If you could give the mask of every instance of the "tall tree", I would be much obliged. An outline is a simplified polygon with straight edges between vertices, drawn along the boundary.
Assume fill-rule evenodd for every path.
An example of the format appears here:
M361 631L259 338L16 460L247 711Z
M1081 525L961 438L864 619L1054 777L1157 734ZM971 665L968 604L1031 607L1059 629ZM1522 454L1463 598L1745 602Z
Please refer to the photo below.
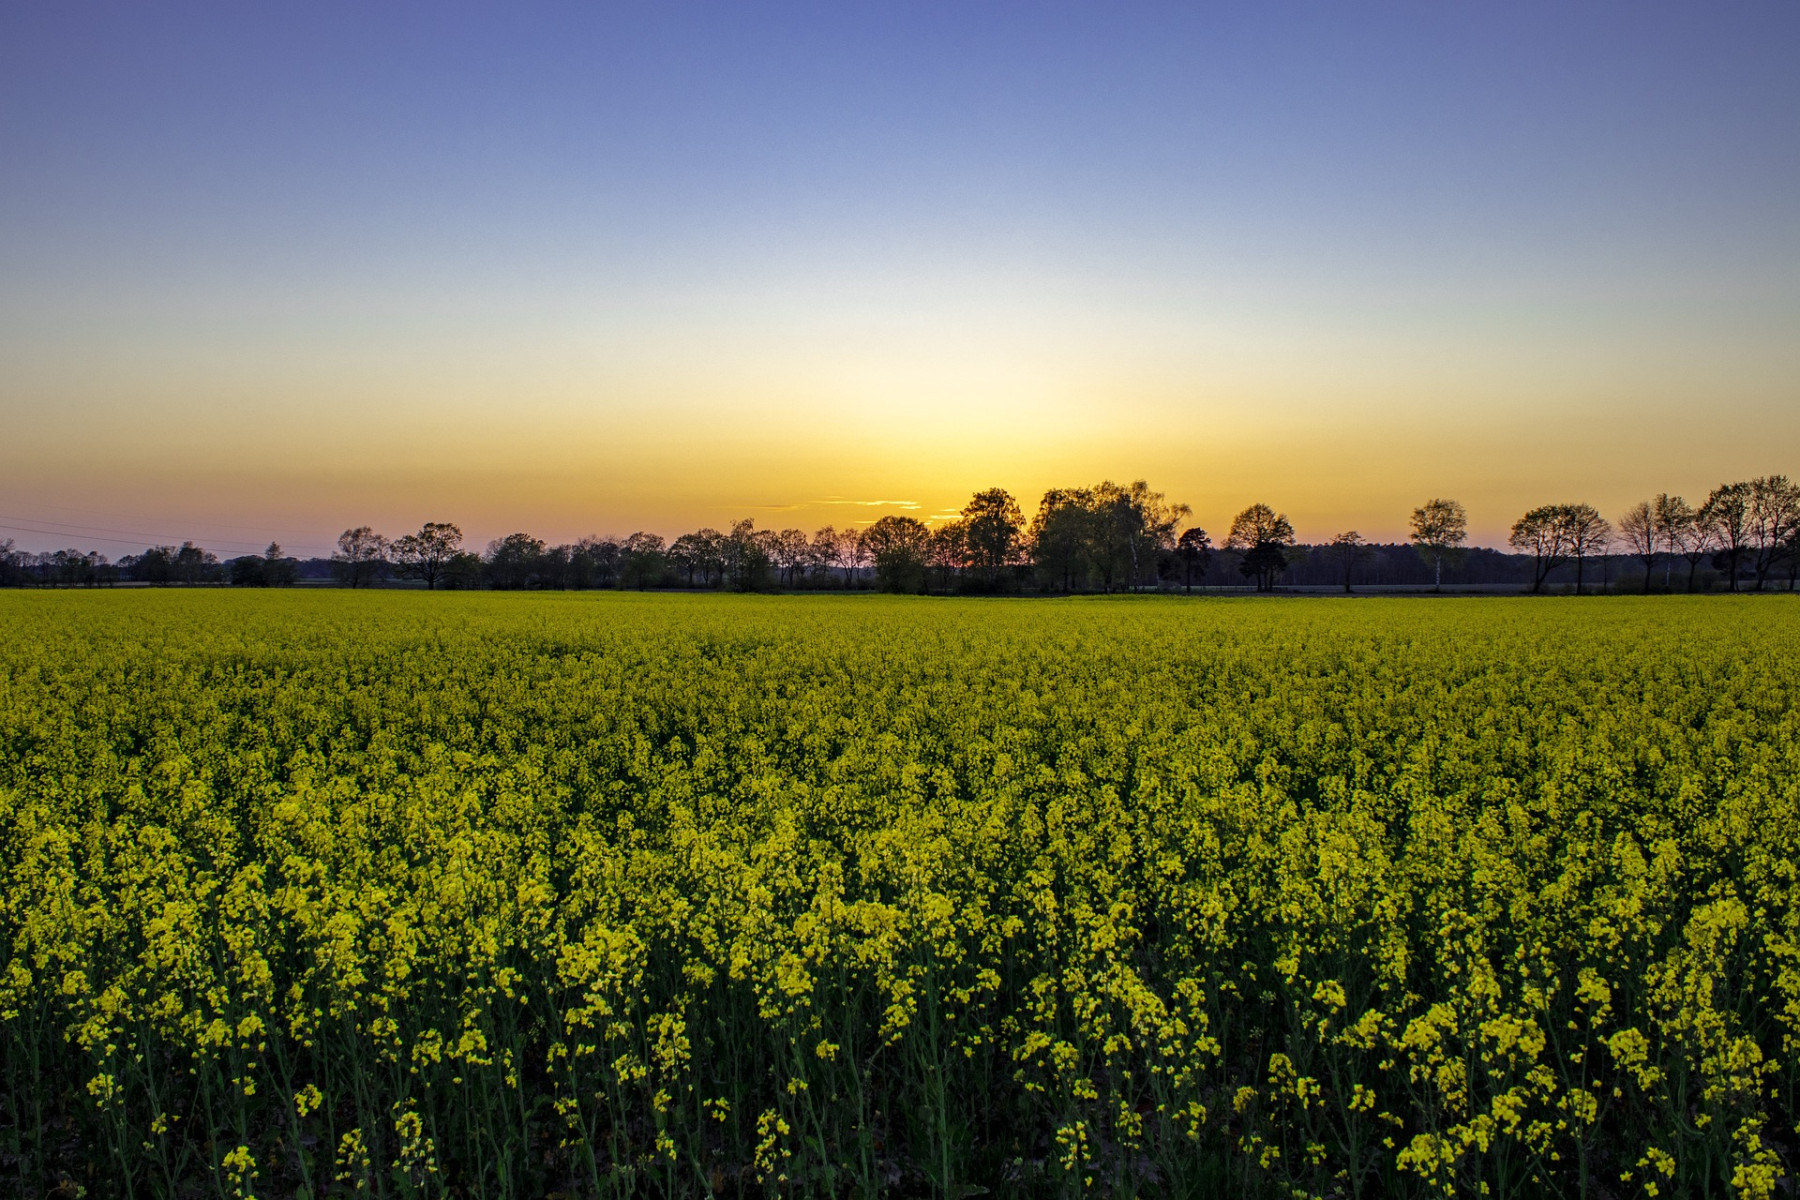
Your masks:
M1698 519L1705 527L1710 541L1715 548L1714 561L1726 572L1729 590L1736 592L1741 562L1751 543L1751 484L1746 481L1720 485L1711 492L1699 512Z
M783 530L770 541L771 559L783 577L785 586L792 588L797 584L810 559L811 543L804 531L790 528Z
M851 534L841 533L833 526L826 525L815 532L810 545L810 560L814 568L829 582L830 573L835 570L843 569L842 585L846 588L850 586L849 567Z
M1125 490L1133 515L1132 569L1134 586L1154 577L1159 561L1173 550L1176 540L1175 529L1192 514L1188 504L1168 501L1163 493L1151 490L1145 480L1136 480Z
M1442 568L1446 560L1455 561L1467 536L1467 514L1463 504L1454 500L1434 498L1414 510L1411 519L1411 538L1421 556L1432 566L1434 574L1434 590L1441 591Z
M589 535L579 540L575 545L575 561L582 563L586 582L581 585L596 588L611 588L617 584L621 550L617 539Z
M662 578L665 556L665 540L655 533L639 531L628 536L621 545L621 558L622 576L625 586L644 590Z
M1534 562L1532 592L1540 592L1548 574L1568 561L1571 553L1566 504L1537 506L1524 514L1512 527L1509 543L1515 550L1532 554Z
M268 583L264 557L255 555L245 555L230 560L227 565L229 583L235 587L267 587Z
M1659 492L1651 502L1652 516L1656 531L1658 547L1664 557L1665 573L1665 591L1672 587L1672 573L1674 557L1685 554L1690 535L1696 524L1696 513L1682 497ZM1698 556L1690 561L1689 591L1692 591L1692 570Z
M1662 550L1663 539L1654 501L1640 501L1629 508L1621 515L1618 527L1620 538L1629 553L1638 558L1644 565L1643 593L1648 594L1654 566Z
M1028 532L1032 558L1040 574L1053 587L1068 592L1073 590L1076 576L1084 571L1088 558L1087 548L1093 523L1093 493L1087 489L1052 489L1044 493Z
M965 522L959 520L947 522L932 529L926 550L927 564L930 569L937 571L942 589L946 594L953 590L958 574L969 566L968 529ZM929 575L926 586L929 592Z
M335 573L352 588L366 586L374 582L385 562L389 541L366 525L345 530L338 539L336 552L331 557Z
M1756 478L1750 482L1748 525L1748 546L1758 591L1764 590L1771 573L1780 565L1787 553L1794 530L1800 527L1800 488L1780 474Z
M176 553L174 561L175 575L180 582L189 585L217 582L220 571L217 556L191 541L185 541Z
M1672 558L1678 555L1686 560L1688 566L1686 590L1691 593L1695 588L1698 565L1713 551L1710 526L1702 520L1699 513L1681 497L1659 494L1656 503L1656 513L1665 551Z
M546 545L542 540L522 532L517 532L490 542L487 548L485 568L490 586L498 590L520 590L532 586L536 579L540 561L546 550Z
M1212 545L1208 534L1203 528L1196 526L1182 532L1176 540L1175 553L1183 568L1184 590L1191 593L1193 581L1197 576L1203 578L1212 558Z
M884 590L899 592L922 591L931 531L921 522L909 516L885 516L873 523L867 531L866 542L874 562L877 586Z
M703 582L706 553L702 533L696 532L679 535L669 547L667 553L668 562L678 572L684 576L689 587L695 586L697 577Z
M1025 521L1021 509L1010 493L1000 488L992 488L975 494L961 512L962 542L970 567L981 573L983 585L991 590L998 587L1003 572L1018 560L1024 534Z
M263 557L262 573L267 586L292 586L298 578L298 564L295 559L286 555L278 543L273 541L266 547Z
M396 571L404 577L419 579L426 583L428 590L434 590L443 573L444 566L461 551L463 536L459 526L448 522L426 522L418 532L395 539L390 548Z
M175 559L178 552L175 546L151 546L140 554L129 559L132 578L157 586L165 586L174 581Z
M844 533L842 543L844 559L848 565L850 586L860 586L862 570L873 562L873 552L868 539L868 529Z
M1287 517L1265 504L1255 503L1243 510L1234 518L1225 548L1240 553L1239 571L1254 580L1258 592L1273 592L1275 583L1288 564L1288 553L1295 543L1295 534Z
M1342 583L1345 593L1350 594L1353 590L1353 583L1356 567L1374 551L1355 530L1336 534L1324 549Z
M753 519L744 519L734 523L728 533L722 535L720 543L722 581L735 591L754 591L764 588L767 584L770 567L769 549L767 531L756 531Z
M1568 544L1577 568L1576 595L1582 594L1584 564L1587 558L1604 554L1612 536L1611 524L1592 506L1582 503L1564 506Z
M1146 481L1140 479L1121 487L1108 479L1089 492L1088 555L1107 592L1119 585L1130 591L1153 573L1162 554L1173 548L1174 530L1189 511L1186 505L1169 503L1163 494L1150 489Z

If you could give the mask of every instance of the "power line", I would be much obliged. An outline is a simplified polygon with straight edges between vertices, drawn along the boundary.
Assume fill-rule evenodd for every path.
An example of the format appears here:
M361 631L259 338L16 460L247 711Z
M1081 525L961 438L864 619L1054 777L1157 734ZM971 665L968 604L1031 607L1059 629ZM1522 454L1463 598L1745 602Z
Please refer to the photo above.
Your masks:
M34 533L52 537L68 537L125 546L140 546L146 543L176 543L194 539L134 531L80 526L54 521L40 521L36 524L24 524L31 518L17 518L0 515L0 528L12 532ZM248 552L260 552L264 546L230 539L207 539L211 544L223 549L236 549ZM61 528L43 528L47 525Z

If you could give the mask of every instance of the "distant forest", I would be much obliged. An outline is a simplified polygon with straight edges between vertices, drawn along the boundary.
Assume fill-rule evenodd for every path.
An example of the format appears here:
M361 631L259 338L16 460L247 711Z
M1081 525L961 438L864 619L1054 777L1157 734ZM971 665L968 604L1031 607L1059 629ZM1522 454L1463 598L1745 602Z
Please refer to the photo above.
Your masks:
M1050 490L1029 521L1012 495L998 488L975 493L956 519L932 526L908 516L887 516L856 529L759 529L747 518L724 530L703 528L672 539L646 532L553 545L521 531L492 541L480 552L466 545L457 525L439 521L392 539L367 526L345 530L330 558L296 559L271 542L265 553L223 560L197 543L151 547L113 562L94 551L23 552L0 540L0 587L89 587L122 584L264 587L322 584L504 590L657 589L767 591L872 589L925 594L1053 594L1151 591L1432 588L1544 591L1627 591L1794 590L1800 570L1800 486L1779 475L1720 485L1698 506L1666 493L1641 501L1610 521L1589 504L1563 503L1534 507L1514 522L1507 551L1467 545L1467 511L1454 499L1431 499L1412 512L1407 543L1374 543L1349 530L1319 544L1300 544L1286 515L1261 502L1244 508L1221 538L1190 522L1191 511L1141 482Z

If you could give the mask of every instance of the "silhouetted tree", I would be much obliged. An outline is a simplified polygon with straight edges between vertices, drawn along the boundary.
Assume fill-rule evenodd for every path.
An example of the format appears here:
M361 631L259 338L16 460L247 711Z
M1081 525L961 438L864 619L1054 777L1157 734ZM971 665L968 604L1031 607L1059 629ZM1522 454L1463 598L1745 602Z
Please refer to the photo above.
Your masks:
M139 554L122 560L134 580L157 586L165 586L175 581L175 560L178 550L171 546L152 546Z
M1708 539L1714 548L1714 563L1727 574L1729 590L1736 592L1741 561L1749 547L1752 535L1750 518L1751 486L1747 481L1722 485L1714 489L1699 511L1698 519L1707 531Z
M279 543L271 541L264 551L262 571L266 586L277 587L291 586L297 581L299 564L296 560L285 554Z
M221 574L218 560L215 554L190 541L185 541L176 553L172 564L175 578L183 584L193 585L218 582Z
M446 564L461 551L463 534L458 526L448 522L428 522L416 533L403 536L391 544L391 556L397 571L403 577L419 579L426 583L428 590L435 590Z
M1324 549L1333 566L1346 594L1352 593L1354 577L1357 568L1373 551L1357 531L1347 531L1334 536Z
M464 551L457 554L445 564L439 582L444 588L454 590L472 590L480 587L486 576L486 564L480 555L470 551Z
M245 555L231 560L227 565L229 582L236 587L268 587L264 557L256 555Z
M954 587L957 575L968 566L968 532L966 523L960 520L948 522L931 530L926 549L927 566L938 572L942 590L947 593Z
M795 586L809 562L811 547L810 540L802 530L789 528L776 533L771 533L766 542L766 551L784 586L790 588Z
M621 545L622 580L625 586L643 590L662 579L665 563L665 543L661 535L640 531L629 535Z
M883 590L895 592L916 592L922 590L931 531L921 522L909 516L886 516L873 523L866 533L866 543L874 563L877 586Z
M1749 510L1747 516L1747 538L1752 568L1756 576L1756 590L1763 591L1769 577L1786 556L1793 533L1800 525L1800 488L1780 474L1750 480Z
M755 591L766 587L771 564L766 539L755 529L753 520L745 519L734 523L731 529L721 542L722 576L726 586L739 591Z
M1270 592L1288 564L1287 552L1295 543L1294 531L1285 514L1279 514L1268 505L1257 502L1241 511L1234 519L1225 547L1242 555L1239 565L1239 572L1254 581L1259 592Z
M853 534L840 532L828 524L816 531L808 548L813 569L828 581L833 571L842 569L843 573L842 583L847 589L850 584L850 574Z
M537 573L539 561L546 549L545 542L522 532L517 532L489 542L485 558L485 572L491 587L500 590L520 590L531 586Z
M617 584L621 546L614 540L590 535L579 540L569 551L570 586L578 589L595 588L611 588Z
M1041 576L1053 587L1068 593L1074 589L1077 576L1084 574L1094 521L1092 492L1087 489L1051 489L1044 494L1028 531L1032 558Z
M975 494L961 511L962 545L969 567L980 573L982 585L991 591L998 587L1003 574L1020 559L1025 523L1022 512L1015 499L1003 488L991 488Z
M367 586L376 580L385 562L388 545L387 540L366 525L343 531L338 540L338 548L331 558L336 576L353 588Z
M1605 553L1612 535L1611 525L1592 505L1584 504L1565 505L1569 548L1577 569L1576 592L1578 596L1582 593L1584 564L1587 559Z
M1513 549L1533 555L1533 593L1540 592L1549 573L1569 560L1571 549L1569 538L1570 532L1566 504L1537 506L1525 514L1512 526L1509 542Z
M25 580L24 554L16 549L13 539L0 540L0 586L22 586Z
M1662 548L1671 560L1678 554L1688 562L1686 591L1694 591L1698 564L1711 552L1710 531L1706 523L1700 520L1699 515L1682 497L1661 493L1654 500L1654 512Z
M1411 519L1411 539L1420 554L1433 569L1434 589L1441 591L1442 570L1446 559L1454 563L1467 536L1467 515L1463 505L1455 500L1434 498L1414 510Z
M670 545L666 553L667 560L672 569L686 580L688 587L694 587L705 582L704 565L706 555L701 532L679 535Z
M1644 564L1643 593L1648 594L1654 566L1662 550L1663 539L1654 501L1640 501L1627 509L1620 517L1618 528L1621 541L1629 553Z
M1212 557L1212 547L1208 533L1197 525L1182 532L1176 542L1175 553L1182 566L1184 590L1190 592L1195 577L1204 577Z

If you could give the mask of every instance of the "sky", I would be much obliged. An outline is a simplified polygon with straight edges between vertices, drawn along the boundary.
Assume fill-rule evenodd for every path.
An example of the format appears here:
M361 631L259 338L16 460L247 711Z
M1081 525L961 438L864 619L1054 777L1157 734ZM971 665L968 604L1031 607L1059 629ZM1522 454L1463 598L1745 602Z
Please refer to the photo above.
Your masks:
M457 521L475 544L519 529L550 539L728 525L839 527L894 513L941 519L980 488L1007 487L1030 513L1045 488L1144 477L1217 535L1252 501L1288 512L1302 540L1403 537L1411 508L1436 495L1464 501L1477 540L1496 545L1526 506L1584 500L1609 513L1665 489L1697 500L1723 481L1800 467L1800 4L1622 3L894 4L101 4L24 0L0 7L0 534L27 548L92 547L113 555L188 537L230 556L278 539L292 552L321 553L351 524L399 535L430 519Z

